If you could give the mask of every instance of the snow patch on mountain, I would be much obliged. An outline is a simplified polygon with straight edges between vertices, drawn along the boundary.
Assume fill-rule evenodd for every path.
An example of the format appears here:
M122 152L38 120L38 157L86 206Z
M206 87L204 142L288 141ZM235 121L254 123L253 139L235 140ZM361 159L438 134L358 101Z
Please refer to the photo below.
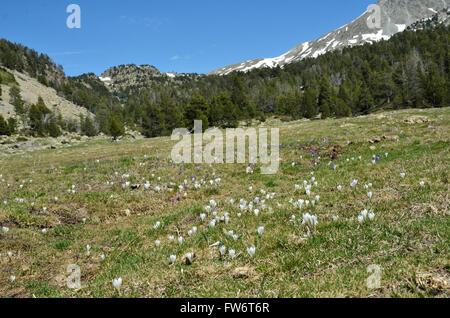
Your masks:
M100 77L102 76L99 77L100 81L105 82L111 82L112 79L109 77Z

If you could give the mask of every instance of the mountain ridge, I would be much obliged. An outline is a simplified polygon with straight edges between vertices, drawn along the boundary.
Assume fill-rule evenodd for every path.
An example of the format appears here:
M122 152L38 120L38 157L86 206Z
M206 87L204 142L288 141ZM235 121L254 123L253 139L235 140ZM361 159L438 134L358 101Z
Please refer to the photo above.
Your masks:
M376 4L380 7L381 24L382 28L377 28L376 32L369 28L367 21L372 15L372 12L366 11L356 19L345 25L324 35L316 40L302 43L296 46L287 52L277 57L271 58L256 59L234 64L220 68L208 73L208 75L226 75L234 71L239 71L246 72L256 68L284 66L284 65L310 57L314 58L328 52L354 46L362 45L366 43L371 43L383 40L387 40L393 35L404 30L410 25L419 20L428 18L440 11L449 7L449 1L443 0L381 0Z

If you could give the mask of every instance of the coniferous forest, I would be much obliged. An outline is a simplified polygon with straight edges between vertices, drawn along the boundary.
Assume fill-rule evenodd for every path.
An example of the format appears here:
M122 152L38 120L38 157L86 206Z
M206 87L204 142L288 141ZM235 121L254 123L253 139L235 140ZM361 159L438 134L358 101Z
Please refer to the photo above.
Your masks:
M17 44L0 39L0 59L2 67L27 73L43 84L56 89L59 95L95 114L95 118L81 118L77 122L65 123L63 118L51 120L47 125L36 124L37 112L53 117L40 99L37 105L26 107L20 99L20 92L15 87L12 92L17 113L25 115L31 128L43 135L59 135L61 130L77 131L90 137L101 132L115 136L124 126L140 131L147 137L169 135L176 127L192 127L195 119L203 119L203 127L234 127L243 122L249 122L253 119L264 121L266 117L275 115L285 120L354 116L373 112L382 109L421 108L450 106L449 39L449 26L440 25L419 30L408 30L397 34L387 41L344 49L289 64L283 67L255 69L246 73L236 72L224 76L191 74L178 81L165 77L150 81L132 84L113 93L93 74L86 74L76 77L66 77L61 66L56 66L49 57ZM0 120L0 126L7 126L6 120ZM111 127L116 127L113 134ZM11 129L3 128L10 133Z

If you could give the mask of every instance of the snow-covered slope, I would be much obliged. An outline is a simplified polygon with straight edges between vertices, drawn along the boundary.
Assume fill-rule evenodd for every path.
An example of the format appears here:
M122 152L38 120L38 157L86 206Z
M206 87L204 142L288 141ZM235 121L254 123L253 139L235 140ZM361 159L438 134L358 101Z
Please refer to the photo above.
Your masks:
M380 10L379 11L381 19L380 27L369 27L370 18L375 16L377 11L369 10L365 12L355 20L343 26L338 29L328 33L315 41L303 43L295 47L286 53L278 57L252 60L224 67L209 73L211 75L225 75L234 71L241 71L245 72L255 68L280 66L309 57L316 57L330 51L341 49L345 47L360 45L388 39L396 33L404 31L411 24L421 19L427 18L439 11L450 6L450 0L380 0L377 4Z

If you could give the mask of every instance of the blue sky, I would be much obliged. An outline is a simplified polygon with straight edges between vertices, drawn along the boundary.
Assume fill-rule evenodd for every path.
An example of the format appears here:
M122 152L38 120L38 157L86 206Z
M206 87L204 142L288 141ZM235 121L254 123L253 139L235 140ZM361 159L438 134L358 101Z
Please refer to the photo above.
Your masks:
M21 0L11 1L2 1L0 15L0 38L23 44L38 51L48 54L57 64L61 64L68 75L72 76L94 71L98 76L109 67L128 63L153 65L164 72L188 72L205 73L220 67L250 59L279 56L300 43L316 39L322 35L355 19L375 0L317 0L313 1L303 0L130 0ZM66 25L68 14L65 9L72 3L81 6L81 29L69 29Z

